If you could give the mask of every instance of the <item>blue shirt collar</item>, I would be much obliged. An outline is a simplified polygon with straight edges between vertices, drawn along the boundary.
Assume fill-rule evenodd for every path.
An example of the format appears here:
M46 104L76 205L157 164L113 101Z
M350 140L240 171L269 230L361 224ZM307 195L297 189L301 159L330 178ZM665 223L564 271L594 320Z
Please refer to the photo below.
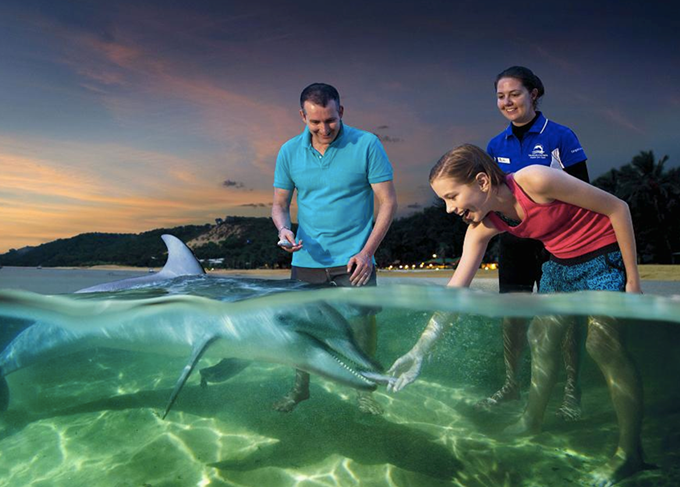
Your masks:
M302 134L303 136L303 143L306 148L313 149L311 141L311 134L306 124ZM341 126L337 136L329 146L329 147L333 147L340 141L343 136L345 131L344 128L344 124L341 120Z
M543 112L537 111L538 117L530 128L527 133L540 133L543 129L547 121L547 120L542 113ZM504 132L506 139L514 136L512 129L512 123L510 123Z

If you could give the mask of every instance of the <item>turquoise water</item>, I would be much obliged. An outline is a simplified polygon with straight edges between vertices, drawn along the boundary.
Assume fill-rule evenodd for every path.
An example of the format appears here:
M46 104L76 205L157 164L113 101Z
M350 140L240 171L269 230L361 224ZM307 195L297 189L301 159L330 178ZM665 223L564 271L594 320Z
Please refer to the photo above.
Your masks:
M417 382L397 394L388 394L382 386L372 395L384 410L383 415L368 415L358 411L356 390L313 375L310 398L287 415L272 410L271 405L289 390L294 376L293 368L266 361L253 364L226 382L201 387L197 370L191 376L165 421L159 417L188 358L161 348L138 351L93 347L26 367L7 376L12 401L0 418L0 486L347 486L556 486L581 485L585 475L612 455L617 439L616 421L602 376L588 356L583 357L583 418L568 424L553 416L560 399L560 384L555 388L542 433L528 438L508 438L501 431L521 414L527 396L489 411L478 411L473 405L497 389L504 375L499 321L502 316L533 316L538 314L609 315L628 320L628 348L639 366L645 389L644 444L647 460L660 468L640 473L618 485L680 485L680 473L680 299L605 293L552 296L513 296L421 286L394 285L362 290L314 289L285 281L204 277L178 279L162 289L144 288L106 295L68 295L54 299L22 293L20 305L5 300L0 306L2 346L34 320L54 321L75 331L103 329L125 322L140 327L176 321L190 327L208 326L216 313L251 316L252 327L260 327L270 314L284 309L305 310L323 301L352 319L352 305L383 306L377 320L375 359L386 367L411 348L435 309L460 313L461 320L436 349ZM169 308L174 297L194 295L186 308ZM525 392L530 381L527 356L520 376ZM206 353L198 368L218 363L219 357ZM31 315L31 320L15 318L22 313Z

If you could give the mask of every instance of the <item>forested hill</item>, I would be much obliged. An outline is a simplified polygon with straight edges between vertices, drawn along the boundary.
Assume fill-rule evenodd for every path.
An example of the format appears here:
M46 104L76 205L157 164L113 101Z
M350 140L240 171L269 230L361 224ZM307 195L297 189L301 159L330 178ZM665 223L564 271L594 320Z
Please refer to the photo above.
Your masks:
M290 267L290 256L277 247L276 230L270 218L228 217L216 225L206 224L157 229L138 234L89 233L17 250L0 255L0 265L13 266L89 266L109 264L145 267L161 267L167 259L167 250L160 236L166 233L173 235L189 245L199 259L223 259L223 263L215 266L235 269Z
M17 266L89 266L105 264L114 264L136 266L161 266L165 261L166 248L160 236L169 232L185 242L209 230L210 225L191 225L165 229L158 229L138 234L121 234L93 233L81 234L70 238L60 239L34 247L12 250L0 256L0 265Z
M23 266L88 266L106 264L158 267L166 261L166 250L160 236L165 233L172 234L189 245L199 259L222 259L222 263L215 266L239 269L290 267L290 255L278 248L276 230L269 218L229 217L215 225L195 225L158 229L138 234L114 234L90 233L18 250L13 250L0 256L0 265ZM657 161L652 151L643 151L632 159L631 163L611 171L593 181L594 185L617 196L627 202L630 207L635 229L639 262L645 263L669 264L680 258L680 168L666 169L667 155ZM460 257L466 226L461 219L446 213L441 202L408 216L395 220L375 257L379 267L397 263L414 265L429 260L435 253L438 259ZM496 261L495 245L491 244L486 256L487 261Z
M36 247L13 250L0 256L0 265L15 266L87 266L111 264L145 267L160 267L167 258L165 246L160 236L165 233L172 234L188 244L199 259L222 259L221 263L205 263L206 267L223 267L235 269L270 268L290 268L291 256L276 246L277 234L270 218L228 217L216 225L197 225L158 229L138 234L120 234L90 233L46 243ZM465 226L460 219L446 213L441 205L435 205L410 216L395 221L379 250L376 259L380 267L395 263L412 264L431 259L434 252L440 257L455 257L460 255Z

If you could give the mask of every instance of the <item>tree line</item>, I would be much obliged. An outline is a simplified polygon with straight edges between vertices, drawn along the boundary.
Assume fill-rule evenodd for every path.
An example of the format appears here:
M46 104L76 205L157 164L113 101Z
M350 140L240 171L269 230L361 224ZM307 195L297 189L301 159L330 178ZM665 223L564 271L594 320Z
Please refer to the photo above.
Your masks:
M617 196L629 204L635 229L640 263L673 264L674 252L680 252L680 168L666 170L667 155L657 161L652 151L644 151L634 157L630 163L618 169L613 169L593 181L594 185ZM210 231L215 226L207 224L153 230L139 234L119 234L89 233L20 250L12 250L0 256L0 265L25 266L85 266L112 264L146 267L158 267L166 261L166 249L160 237L163 233L169 233L186 242ZM461 255L466 226L460 218L446 213L443 203L437 202L409 216L394 221L375 257L380 267L396 264L417 264L429 260L435 254L440 258L455 258ZM222 264L206 264L206 267L224 267L233 269L284 268L290 267L290 255L276 247L276 233L270 218L230 217L222 224L238 227L239 232L230 232L227 238L195 247L194 252L199 259L223 259ZM486 262L497 262L497 245L492 241L485 257Z
M87 233L64 239L60 239L34 247L29 247L22 249L13 249L0 256L0 265L17 266L40 266L51 267L90 266L111 264L141 267L162 265L165 261L166 248L161 238L163 233L170 233L183 241L188 241L207 231L211 225L191 225L165 229L157 229L138 234Z
M653 151L642 151L632 159L630 163L618 169L613 169L593 181L594 185L620 198L628 203L631 211L635 232L639 259L641 263L673 264L673 254L680 251L680 167L666 170L665 165L669 159L667 155L656 161Z
M630 208L635 231L639 263L670 264L680 260L680 209L680 168L667 170L665 166L669 158L665 156L657 160L653 151L642 151L627 164L620 168L611 170L592 181L593 185L610 193L627 202ZM466 226L459 217L446 214L443 202L439 201L412 216L399 219L394 222L376 256L379 265L385 266L397 262L405 264L417 264L431 259L434 253L439 257L459 257L462 252L462 245ZM484 262L498 262L497 236L489 246L484 258Z

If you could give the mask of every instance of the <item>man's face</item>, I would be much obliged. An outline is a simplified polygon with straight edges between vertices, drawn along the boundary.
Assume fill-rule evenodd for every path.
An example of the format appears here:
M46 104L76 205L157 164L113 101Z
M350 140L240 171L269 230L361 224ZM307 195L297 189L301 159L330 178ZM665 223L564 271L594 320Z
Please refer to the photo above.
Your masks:
M334 100L330 102L324 107L313 103L309 101L304 101L304 110L300 110L301 117L311 133L313 145L318 146L327 146L334 141L340 131L343 112L343 107L338 105Z

